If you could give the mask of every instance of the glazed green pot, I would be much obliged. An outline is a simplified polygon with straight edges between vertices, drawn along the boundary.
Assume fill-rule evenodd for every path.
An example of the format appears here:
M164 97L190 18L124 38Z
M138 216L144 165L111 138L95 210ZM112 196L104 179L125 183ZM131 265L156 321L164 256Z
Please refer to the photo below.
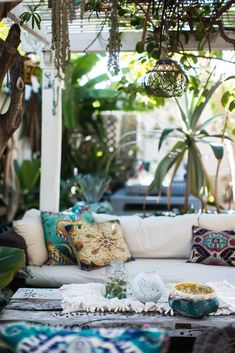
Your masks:
M188 317L201 318L210 314L216 311L219 307L219 300L214 290L210 287L206 285L197 283L189 282L184 282L173 285L173 286L168 299L169 304L172 309L180 314Z

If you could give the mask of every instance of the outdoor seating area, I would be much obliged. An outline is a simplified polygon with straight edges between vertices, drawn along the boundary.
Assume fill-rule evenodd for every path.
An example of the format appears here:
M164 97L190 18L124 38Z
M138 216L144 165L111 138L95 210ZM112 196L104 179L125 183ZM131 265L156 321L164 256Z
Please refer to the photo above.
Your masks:
M235 353L235 0L176 0L10 0L0 2L0 291L0 353Z

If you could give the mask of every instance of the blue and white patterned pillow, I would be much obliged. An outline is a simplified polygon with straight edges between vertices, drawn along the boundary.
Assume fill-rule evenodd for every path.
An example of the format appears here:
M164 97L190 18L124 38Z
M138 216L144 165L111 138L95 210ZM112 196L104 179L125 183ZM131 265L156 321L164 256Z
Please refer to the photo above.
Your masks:
M12 324L6 326L0 330L0 337L14 352L21 353L79 353L114 353L166 353L168 349L169 343L168 335L165 331L154 328L132 329L125 328L109 329L97 329L73 330L69 330L41 325L34 325L22 323Z

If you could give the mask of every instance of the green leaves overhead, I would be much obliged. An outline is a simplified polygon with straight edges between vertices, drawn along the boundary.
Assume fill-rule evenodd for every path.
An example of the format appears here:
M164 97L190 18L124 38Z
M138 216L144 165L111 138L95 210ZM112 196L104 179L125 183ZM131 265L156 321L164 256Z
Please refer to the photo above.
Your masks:
M39 29L41 29L41 17L37 11L41 4L37 4L39 5L28 5L27 7L27 11L23 12L20 16L19 19L20 17L21 24L23 24L27 23L31 21L31 25L33 30L36 26Z
M74 60L72 60L72 64L68 69L65 79L66 80L65 84L65 86L68 79L72 78L71 83L74 84L83 76L89 73L94 67L98 62L100 60L100 56L96 54L88 54L90 55L85 55L79 56Z
M231 113L235 108L235 91L234 89L232 93L231 91L226 91L223 95L221 99L221 103L223 107L228 109Z
M0 247L0 289L5 288L12 280L17 271L23 267L25 263L25 255L24 250L16 248L6 247Z

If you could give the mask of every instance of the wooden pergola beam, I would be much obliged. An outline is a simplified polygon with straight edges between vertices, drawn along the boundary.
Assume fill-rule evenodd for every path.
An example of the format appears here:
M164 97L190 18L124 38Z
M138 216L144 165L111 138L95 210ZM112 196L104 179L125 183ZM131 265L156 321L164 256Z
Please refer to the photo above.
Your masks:
M32 28L30 23L22 24L21 25L20 16L25 10L22 4L19 3L23 1L16 1L18 2L18 6L15 5L7 14L7 18L8 17L13 21L22 27L22 28L33 36L42 43L46 47L50 47L51 43L51 37L52 36L47 33L43 23L41 24L41 28L40 30L36 28ZM23 42L22 45L24 44Z
M22 2L24 0L20 0L16 1L6 1L0 2L0 22L5 16L6 18L9 11L10 11Z
M88 32L83 32L71 33L70 37L71 49L72 52L105 52L108 41L109 35L108 31L102 32L100 36L97 36L97 32ZM128 52L135 51L136 43L140 41L142 36L142 31L135 31L132 30L121 33L121 52ZM233 44L228 42L224 40L219 33L216 38L212 39L210 43L212 50L234 50ZM190 36L189 32L189 39L186 44L184 33L180 35L180 40L183 44L184 50L189 51L193 51L198 50L199 43L192 34ZM232 38L235 37L235 31L226 31L226 35ZM204 50L208 50L208 45L206 42Z

